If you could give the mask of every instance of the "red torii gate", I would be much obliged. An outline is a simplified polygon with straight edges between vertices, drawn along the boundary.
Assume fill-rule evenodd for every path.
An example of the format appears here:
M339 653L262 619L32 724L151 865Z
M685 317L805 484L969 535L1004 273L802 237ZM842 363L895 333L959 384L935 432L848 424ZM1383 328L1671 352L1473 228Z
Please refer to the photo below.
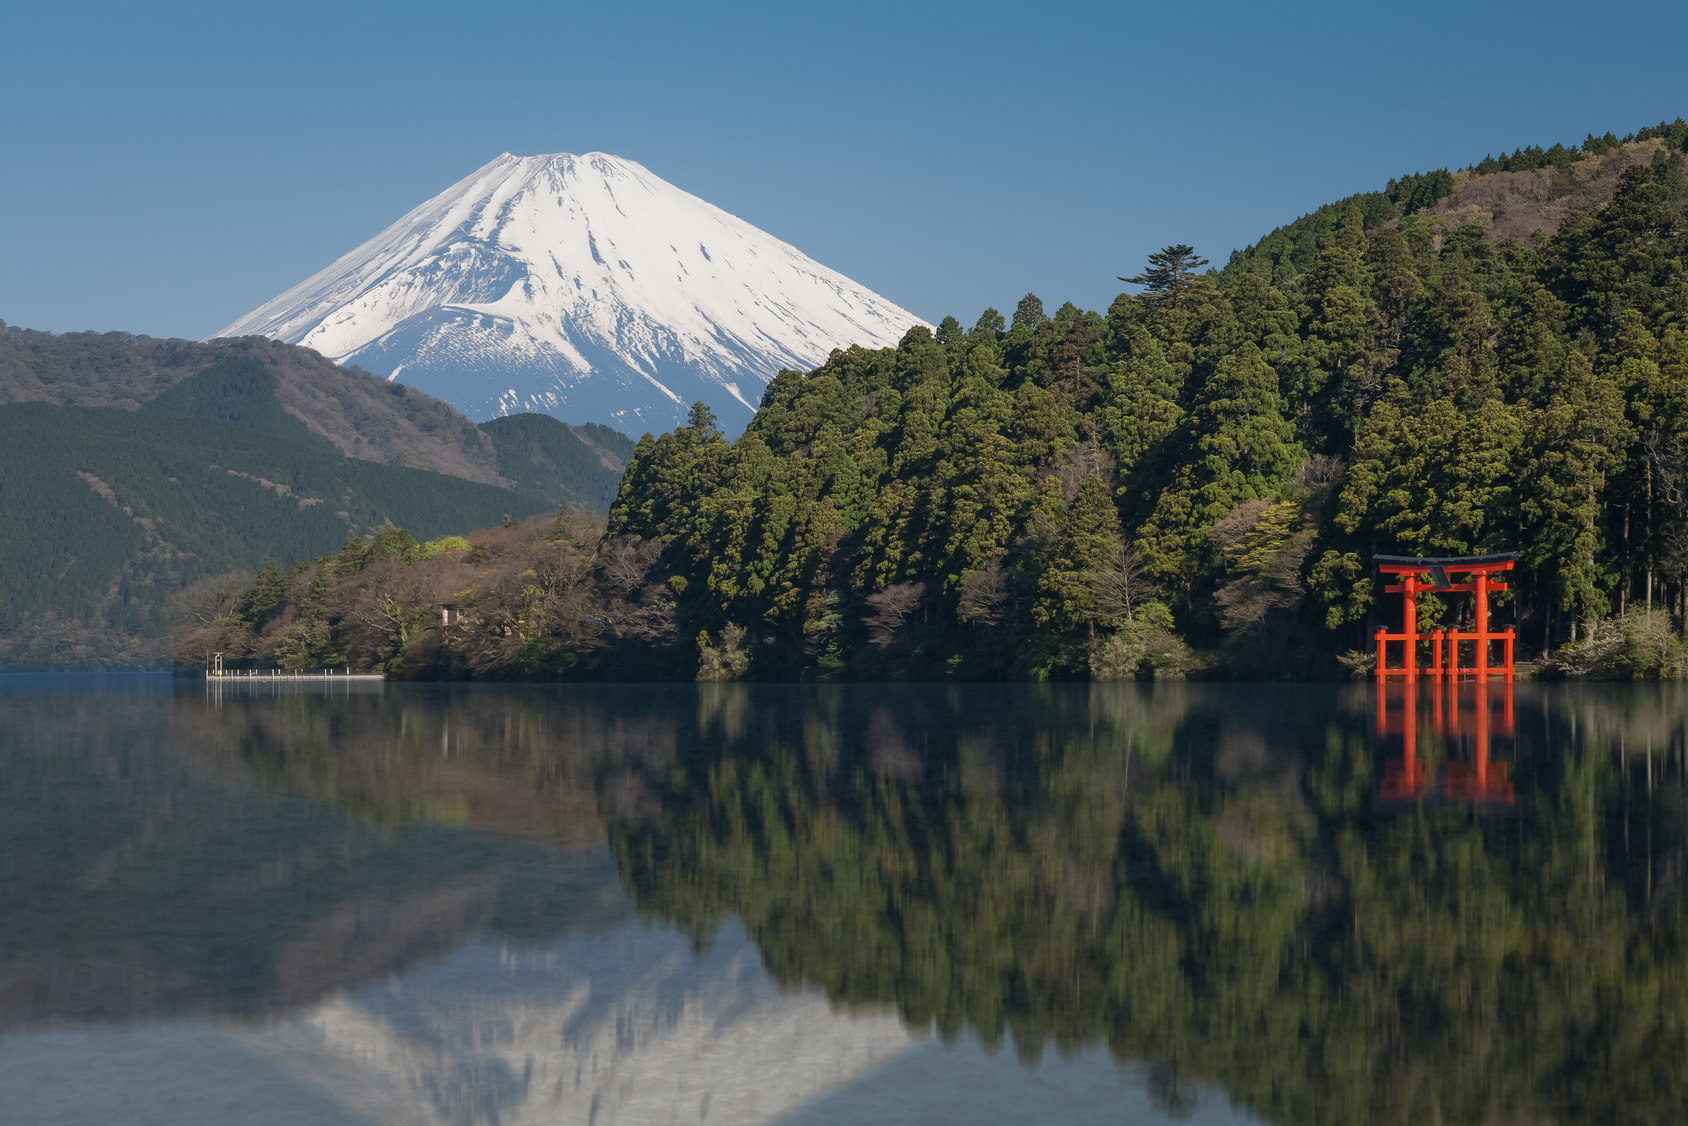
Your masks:
M1514 627L1490 632L1488 594L1508 590L1506 584L1490 578L1495 572L1510 571L1520 556L1515 552L1466 557L1425 558L1383 555L1373 556L1378 572L1402 576L1398 584L1384 586L1385 592L1403 594L1403 627L1401 633L1389 633L1381 626L1375 632L1376 654L1374 674L1380 681L1389 676L1401 676L1410 684L1419 676L1417 646L1421 638L1417 628L1416 599L1418 592L1469 592L1475 594L1475 629L1471 632L1437 629L1427 635L1432 644L1432 660L1425 672L1434 677L1471 675L1485 683L1492 672L1503 674L1509 684L1514 678ZM1403 665L1391 669L1386 663L1387 642L1403 642ZM1475 648L1473 665L1462 668L1459 659L1460 642L1473 641ZM1490 665L1490 643L1503 642L1503 662L1497 667ZM1467 582L1451 582L1449 572L1467 574ZM1443 641L1447 641L1447 660L1443 655Z

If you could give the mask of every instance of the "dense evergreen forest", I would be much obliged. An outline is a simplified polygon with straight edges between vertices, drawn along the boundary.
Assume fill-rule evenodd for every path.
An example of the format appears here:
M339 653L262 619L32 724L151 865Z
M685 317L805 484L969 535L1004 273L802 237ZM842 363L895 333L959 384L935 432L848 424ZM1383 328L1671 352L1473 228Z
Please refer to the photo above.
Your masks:
M1525 651L1561 674L1678 676L1688 558L1683 472L1688 446L1688 229L1683 216L1688 125L1679 120L1630 135L1518 152L1459 171L1418 174L1302 218L1214 270L1188 245L1155 253L1104 314L1026 296L1012 313L912 329L895 349L838 351L816 371L779 374L746 432L729 442L701 405L684 428L639 442L602 539L591 543L543 523L427 565L462 568L436 580L461 593L462 618L395 663L415 638L394 639L365 658L422 675L610 675L602 654L644 648L644 675L773 678L942 678L1329 677L1365 669L1380 591L1369 564L1373 553L1452 555L1515 550L1524 558L1496 612L1518 623ZM569 583L518 597L508 578L479 586L475 565L518 576L537 551L569 556ZM481 590L498 610L507 662L467 659L492 620L479 614ZM1425 597L1419 626L1459 623L1469 605ZM642 627L625 634L601 605L636 594ZM261 661L267 642L249 624L242 649ZM578 612L568 640L539 623ZM1536 221L1527 239L1506 232Z
M1160 251L1104 315L1064 305L1052 316L1029 294L1008 321L990 309L969 329L947 317L934 334L915 328L895 350L840 352L814 373L780 375L746 433L729 445L701 411L685 429L641 443L612 514L612 531L663 544L680 615L717 638L741 629L752 672L983 677L1187 674L1216 661L1237 676L1319 671L1330 652L1363 645L1378 593L1368 562L1374 552L1447 555L1518 549L1524 556L1510 608L1534 649L1585 640L1596 621L1607 663L1675 669L1669 612L1681 621L1688 552L1681 472L1688 447L1688 288L1682 145L1688 132L1679 121L1646 137L1591 142L1570 172L1609 178L1610 199L1590 213L1568 211L1554 234L1496 242L1480 222L1455 222L1398 194L1388 220L1353 200L1302 270L1291 256L1267 275L1258 248L1216 274L1186 245ZM1419 603L1425 627L1461 610L1434 598Z

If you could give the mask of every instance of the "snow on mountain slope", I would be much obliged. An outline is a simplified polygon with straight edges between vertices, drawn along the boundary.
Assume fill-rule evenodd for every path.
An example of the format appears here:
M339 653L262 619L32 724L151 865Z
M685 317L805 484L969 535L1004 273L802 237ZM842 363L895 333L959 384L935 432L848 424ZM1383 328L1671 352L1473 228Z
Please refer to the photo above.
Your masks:
M601 153L517 157L505 153L325 269L217 333L219 337L263 335L307 346L342 364L355 364L442 398L476 420L528 411L550 413L571 422L599 421L634 435L682 422L692 402L702 399L732 431L749 421L767 381L781 368L812 368L837 347L894 345L920 319L766 233L657 177L633 161Z
M472 942L439 962L325 1001L290 1017L235 1031L245 1045L284 1070L307 1080L369 1122L393 1126L453 1126L457 1124L642 1126L687 1121L723 1126L758 1126L790 1114L922 1045L892 1011L837 1011L817 989L783 990L768 976L756 947L740 926L724 926L707 952L695 955L689 936L628 921L606 932L582 934L534 949L486 941Z

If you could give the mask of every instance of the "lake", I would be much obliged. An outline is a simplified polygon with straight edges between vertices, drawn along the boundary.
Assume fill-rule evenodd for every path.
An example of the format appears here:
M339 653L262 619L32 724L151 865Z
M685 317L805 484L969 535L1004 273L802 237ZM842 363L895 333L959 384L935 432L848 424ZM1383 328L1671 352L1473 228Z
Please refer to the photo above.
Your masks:
M412 1124L883 1123L1588 1123L1677 1121L1688 1104L1688 849L1683 688L1657 685L1370 685L610 686L218 685L160 677L0 677L0 1121L26 1123Z

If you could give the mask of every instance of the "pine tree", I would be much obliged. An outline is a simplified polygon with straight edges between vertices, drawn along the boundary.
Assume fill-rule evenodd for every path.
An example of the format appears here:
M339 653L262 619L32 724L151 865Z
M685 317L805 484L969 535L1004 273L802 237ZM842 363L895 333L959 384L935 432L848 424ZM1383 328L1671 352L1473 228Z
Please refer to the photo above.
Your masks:
M1059 533L1039 579L1032 615L1037 624L1058 630L1072 630L1088 622L1091 587L1086 575L1104 565L1121 543L1118 515L1108 487L1096 473L1086 475L1059 519Z
M1208 264L1207 260L1199 257L1192 246L1185 244L1176 244L1150 254L1148 258L1149 264L1143 273L1131 278L1119 277L1120 281L1145 287L1151 300L1158 303L1181 304L1192 288L1199 268Z
M1621 393L1609 382L1596 378L1589 362L1579 353L1572 351L1548 403L1525 414L1524 429L1527 451L1520 482L1525 562L1538 574L1556 608L1599 616L1609 609L1605 568L1608 543L1600 525L1606 482L1622 462L1622 451L1629 445L1632 430L1625 419Z
M1016 326L1024 325L1029 328L1035 328L1049 320L1045 313L1041 300L1034 294L1029 292L1018 302L1012 323Z
M233 616L257 632L286 607L289 591L289 582L277 559L270 557L265 563L253 584L234 607Z

